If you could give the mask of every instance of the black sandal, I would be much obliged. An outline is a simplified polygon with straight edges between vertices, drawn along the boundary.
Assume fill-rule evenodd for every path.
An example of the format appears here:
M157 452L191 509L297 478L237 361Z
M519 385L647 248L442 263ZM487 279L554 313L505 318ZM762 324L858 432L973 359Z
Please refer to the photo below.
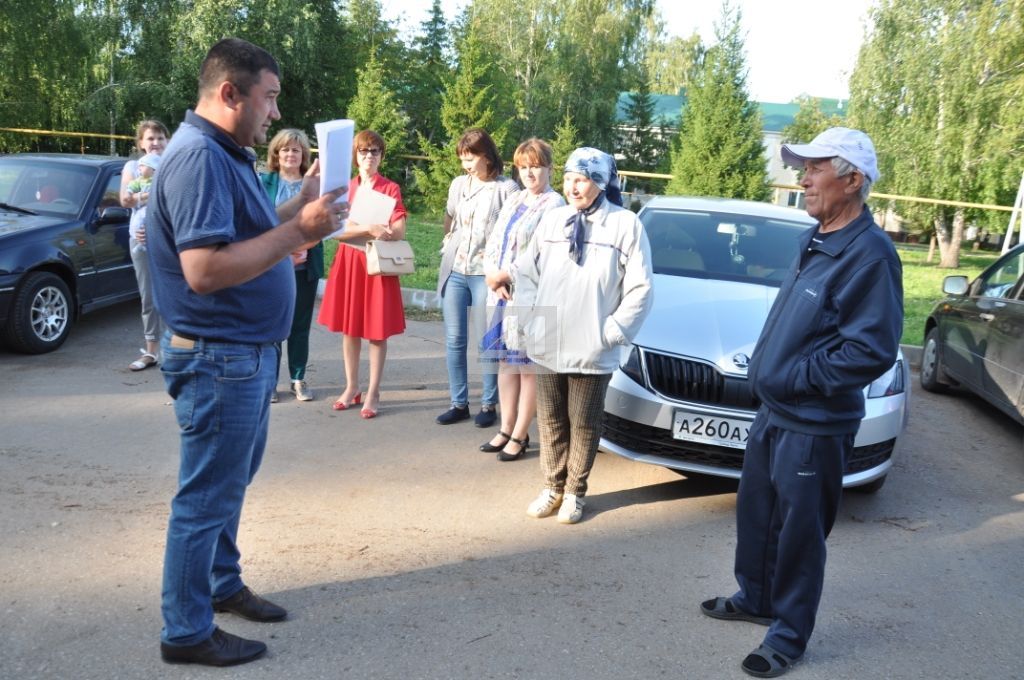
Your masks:
M801 657L791 658L767 646L762 644L745 658L741 664L741 669L749 675L761 678L772 678L780 676L786 673L799 661Z
M498 435L504 437L505 441L501 444L496 446L491 444L490 441L480 445L479 450L483 452L492 453L500 451L507 445L510 439L512 439L511 435L499 430Z
M499 451L497 457L500 462L509 462L518 460L529 447L530 439L528 434L524 439L519 439L515 437L509 437L509 441L518 444L520 447L519 451L513 454L507 452L503 449Z

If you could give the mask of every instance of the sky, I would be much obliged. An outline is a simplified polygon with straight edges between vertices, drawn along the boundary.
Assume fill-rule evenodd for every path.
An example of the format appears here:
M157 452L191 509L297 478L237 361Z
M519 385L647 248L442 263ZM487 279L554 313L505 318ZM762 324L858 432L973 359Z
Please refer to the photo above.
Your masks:
M848 80L855 64L872 0L739 0L746 40L749 91L752 99L763 102L789 102L801 94L827 98L848 98ZM720 3L705 0L658 0L658 6L670 35L688 36L697 31L706 45L714 42L714 24L720 13ZM414 31L427 17L432 0L382 0L385 17L403 20L403 30ZM464 0L442 0L447 17L453 17L466 4Z

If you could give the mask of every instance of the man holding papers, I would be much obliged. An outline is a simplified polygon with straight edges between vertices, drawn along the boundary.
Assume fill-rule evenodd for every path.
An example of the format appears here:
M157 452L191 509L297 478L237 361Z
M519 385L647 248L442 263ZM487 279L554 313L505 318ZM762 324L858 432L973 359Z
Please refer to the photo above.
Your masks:
M391 241L404 239L407 213L403 204L399 186L378 173L385 149L384 141L376 132L365 130L355 135L352 146L354 159L360 173L349 183L349 200L353 208L344 229L337 237L341 243L330 272L319 314L319 322L333 331L343 333L343 354L346 382L345 389L333 405L333 409L341 411L362 403L361 416L365 419L375 418L379 410L380 386L387 349L387 338L405 331L404 311L398 276L368 275L365 246L371 239ZM370 376L365 401L360 390L359 365L362 339L368 339Z
M162 372L180 430L179 486L171 505L163 573L161 655L165 662L225 666L249 662L265 654L266 644L224 632L214 624L214 610L261 622L281 621L287 611L253 593L242 581L236 537L246 488L259 468L267 439L271 395L276 383L281 343L289 334L295 297L295 278L289 255L335 231L347 212L347 204L337 202L345 187L320 196L315 163L297 196L275 209L253 168L257 158L248 147L266 143L269 126L280 117L276 101L281 91L278 63L267 51L240 39L224 39L211 48L200 68L198 104L187 115L166 149L149 198L148 249L156 308L168 329L162 341Z

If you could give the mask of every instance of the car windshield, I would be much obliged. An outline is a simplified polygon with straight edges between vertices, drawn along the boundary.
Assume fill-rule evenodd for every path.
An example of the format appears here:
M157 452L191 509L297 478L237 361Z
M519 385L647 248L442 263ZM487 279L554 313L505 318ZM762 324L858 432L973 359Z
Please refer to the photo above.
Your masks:
M658 274L743 281L767 285L779 286L797 256L797 241L800 234L810 227L806 224L754 216L716 212L661 209L645 210L640 216L650 242L654 272Z
M96 178L97 168L78 166L40 159L0 158L0 203L36 213L53 214L70 217L78 215Z

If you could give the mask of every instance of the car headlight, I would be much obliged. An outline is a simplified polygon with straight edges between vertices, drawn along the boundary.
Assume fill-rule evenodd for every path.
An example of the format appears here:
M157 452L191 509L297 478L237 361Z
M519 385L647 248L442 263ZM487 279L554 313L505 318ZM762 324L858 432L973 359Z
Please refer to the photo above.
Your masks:
M641 386L645 385L639 351L636 346L632 344L623 348L624 359L621 362L620 369L624 374Z
M905 392L903 364L903 360L899 358L894 365L881 376L868 385L867 392L867 398L875 398L891 396Z

